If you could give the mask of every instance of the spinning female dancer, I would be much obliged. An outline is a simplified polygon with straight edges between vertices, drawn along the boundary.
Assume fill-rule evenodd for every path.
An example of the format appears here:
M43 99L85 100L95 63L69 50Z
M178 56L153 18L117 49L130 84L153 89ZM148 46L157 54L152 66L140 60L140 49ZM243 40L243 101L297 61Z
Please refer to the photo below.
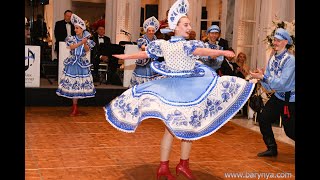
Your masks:
M236 55L232 51L220 50L206 48L202 41L195 40L185 41L191 30L190 21L186 15L189 7L188 0L177 0L170 9L168 18L169 24L168 32L173 30L174 34L170 40L155 40L150 43L146 50L131 55L123 54L114 56L120 59L155 58L160 57L164 57L165 61L161 62L155 61L151 63L151 68L158 73L167 78L150 81L133 87L127 90L104 107L107 121L118 130L126 132L134 132L143 119L154 118L161 120L166 126L163 138L161 142L160 165L157 171L157 178L164 176L171 180L176 179L169 170L169 157L174 136L181 140L181 152L180 161L176 168L176 175L182 174L189 179L196 179L189 167L189 158L192 142L201 138L211 135L231 119L242 107L246 103L254 88L254 84L243 79L232 76L227 76L219 77L213 69L205 65L195 63L200 56L210 56L214 57L221 56L233 57Z

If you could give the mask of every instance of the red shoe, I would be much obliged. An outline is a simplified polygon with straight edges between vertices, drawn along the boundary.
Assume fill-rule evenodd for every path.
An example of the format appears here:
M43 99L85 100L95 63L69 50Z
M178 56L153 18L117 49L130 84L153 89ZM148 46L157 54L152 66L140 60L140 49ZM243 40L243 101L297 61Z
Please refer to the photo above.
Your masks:
M71 112L70 116L75 116L79 114L77 104L73 104L72 108L72 112Z
M177 176L181 173L187 178L191 180L195 180L196 179L193 175L190 169L189 168L189 159L185 160L180 159L180 163L176 166L176 174Z
M164 176L167 177L167 180L176 180L176 179L171 173L169 169L169 161L160 161L160 165L157 172L157 180L158 180L162 177L160 176Z

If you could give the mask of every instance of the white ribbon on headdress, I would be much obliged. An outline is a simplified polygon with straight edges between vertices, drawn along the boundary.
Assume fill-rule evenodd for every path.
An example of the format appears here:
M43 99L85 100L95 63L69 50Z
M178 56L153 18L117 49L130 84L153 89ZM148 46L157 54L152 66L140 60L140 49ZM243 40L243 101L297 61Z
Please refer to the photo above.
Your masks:
M145 32L147 32L147 30L149 27L153 27L155 29L155 33L159 28L160 24L158 20L153 16L149 18L144 21L143 26Z
M188 0L177 0L171 7L168 14L168 20L169 28L172 30L174 30L176 27L181 17L186 16L187 13L189 9L189 4Z
M72 14L71 18L71 22L72 24L80 26L84 31L86 28L85 22L78 16L76 14Z
M163 34L170 33L168 32L172 32L175 30L173 30L168 27L160 29L160 32Z

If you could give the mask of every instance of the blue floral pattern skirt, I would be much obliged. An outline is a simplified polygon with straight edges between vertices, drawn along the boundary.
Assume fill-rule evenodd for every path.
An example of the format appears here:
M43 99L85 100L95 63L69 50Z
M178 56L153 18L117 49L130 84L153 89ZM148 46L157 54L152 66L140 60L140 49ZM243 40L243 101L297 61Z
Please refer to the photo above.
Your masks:
M75 56L71 56L64 61L64 65L65 65L62 76L60 79L60 82L56 91L56 94L67 98L80 98L78 99L94 97L96 92L96 90L94 86L92 75L90 69L90 64L88 60L84 57L81 58L77 60L76 61Z
M149 60L146 64L140 65L141 64L136 64L136 66L132 74L129 87L131 88L132 87L135 85L137 85L150 81L163 78L162 76L153 71L150 67L151 60Z
M200 77L195 76L183 77L171 77L150 81L133 87L127 90L104 107L106 119L112 126L119 130L124 132L133 133L142 121L149 118L155 118L161 120L174 135L179 139L192 140L196 140L210 135L219 129L226 123L242 108L249 98L254 88L254 84L243 79L233 76L224 76L220 77L209 67L202 65L200 70L204 75Z

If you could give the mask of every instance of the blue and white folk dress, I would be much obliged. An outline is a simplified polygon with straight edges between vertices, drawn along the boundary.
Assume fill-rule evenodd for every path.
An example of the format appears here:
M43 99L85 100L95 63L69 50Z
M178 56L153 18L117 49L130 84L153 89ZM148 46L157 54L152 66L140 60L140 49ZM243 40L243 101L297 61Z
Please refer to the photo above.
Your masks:
M152 81L150 80L158 79L160 75L156 73L151 69L150 65L152 61L152 59L151 58L147 58L145 59L140 59L136 60L136 66L134 70L131 78L129 87L133 87L135 85L141 84L145 82ZM152 39L149 39L145 33L142 37L137 40L137 44L140 49L143 46L141 45L148 46L149 43L157 39L155 35L154 35Z
M216 70L221 67L221 65L224 59L224 56L219 56L215 58L215 60L210 59L212 58L206 57L201 57L199 60L199 62L204 64L214 69L215 70ZM210 42L206 42L205 44L204 42L204 46L207 48L219 50L223 50L223 47L218 45L219 44L211 44Z
M70 50L70 56L64 60L64 65L65 65L62 76L60 79L60 82L56 91L56 94L67 98L87 98L94 97L96 92L93 81L92 75L90 69L91 65L89 61L86 57L86 53L83 45ZM67 46L81 42L82 38L78 38L75 34L75 36L70 36L66 38L66 42ZM95 42L88 39L87 44L91 50L95 46Z
M172 37L169 41L161 40L152 41L148 46L147 53L150 58L164 57L165 61L161 62L156 61L152 62L151 66L157 73L161 74L166 78L150 81L133 87L127 90L104 107L106 118L109 123L118 130L130 133L134 132L140 123L144 120L150 118L160 119L167 127L178 139L195 140L208 136L215 132L231 119L243 106L247 101L251 94L254 88L254 84L243 79L233 76L227 76L219 77L215 71L207 66L196 62L199 57L192 54L195 49L199 47L205 47L203 42L196 40L187 41L181 37Z

